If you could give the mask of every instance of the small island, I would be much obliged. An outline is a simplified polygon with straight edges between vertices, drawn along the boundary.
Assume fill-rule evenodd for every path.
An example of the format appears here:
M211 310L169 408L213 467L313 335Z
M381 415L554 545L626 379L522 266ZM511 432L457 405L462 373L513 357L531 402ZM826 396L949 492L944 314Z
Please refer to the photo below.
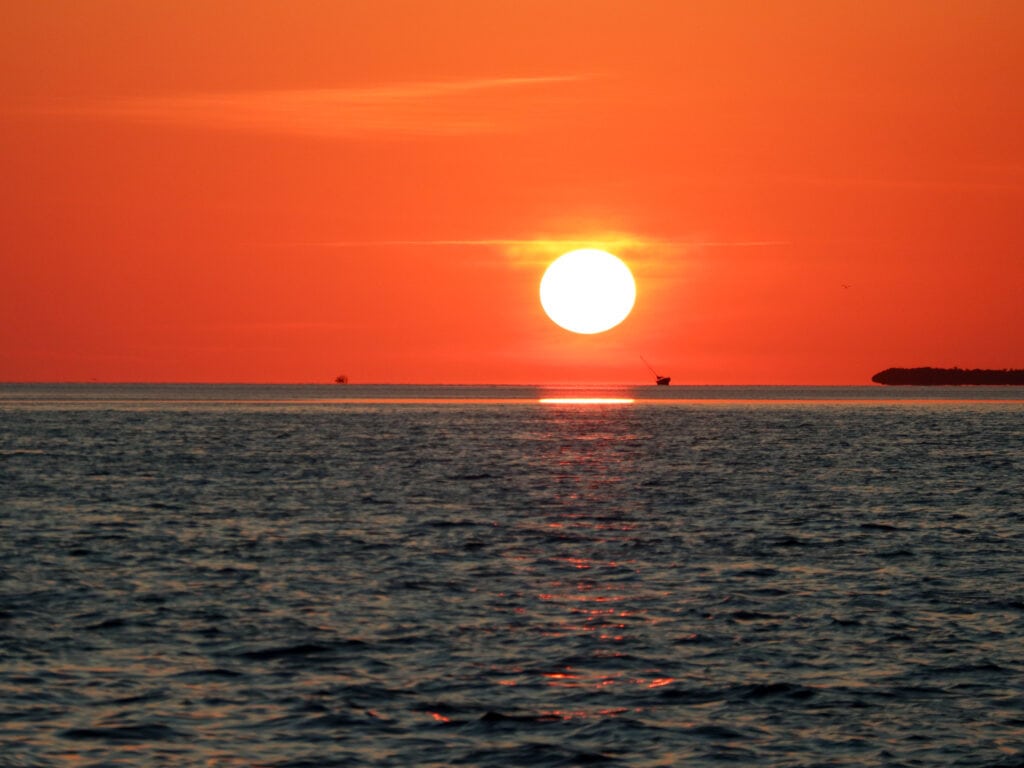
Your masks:
M871 380L876 383L887 385L946 386L979 385L1024 385L1024 370L1016 369L972 369L920 367L916 368L889 368L874 375Z

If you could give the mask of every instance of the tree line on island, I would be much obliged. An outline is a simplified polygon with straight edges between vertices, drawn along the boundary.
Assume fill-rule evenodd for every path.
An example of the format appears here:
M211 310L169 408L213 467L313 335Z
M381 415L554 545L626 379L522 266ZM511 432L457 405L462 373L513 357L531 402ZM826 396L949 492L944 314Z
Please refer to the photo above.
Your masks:
M919 367L917 368L889 368L874 375L871 380L876 383L887 385L908 385L931 386L956 385L1024 385L1024 369L972 369Z

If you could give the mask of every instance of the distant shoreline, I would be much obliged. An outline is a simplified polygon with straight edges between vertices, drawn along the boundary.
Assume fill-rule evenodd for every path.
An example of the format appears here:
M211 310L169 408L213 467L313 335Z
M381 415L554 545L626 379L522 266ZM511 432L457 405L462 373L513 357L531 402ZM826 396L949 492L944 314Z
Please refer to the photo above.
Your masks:
M913 385L920 386L1007 385L1024 385L1024 369L971 369L920 367L918 368L889 368L874 375L871 380L876 383L893 386Z

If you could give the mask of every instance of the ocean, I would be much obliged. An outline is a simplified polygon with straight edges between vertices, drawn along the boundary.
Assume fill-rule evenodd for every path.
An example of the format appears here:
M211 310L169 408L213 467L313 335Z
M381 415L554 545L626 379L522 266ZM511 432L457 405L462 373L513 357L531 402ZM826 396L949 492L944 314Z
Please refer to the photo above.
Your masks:
M0 766L657 766L1024 766L1024 388L748 387L607 388L186 385L26 385L0 384Z

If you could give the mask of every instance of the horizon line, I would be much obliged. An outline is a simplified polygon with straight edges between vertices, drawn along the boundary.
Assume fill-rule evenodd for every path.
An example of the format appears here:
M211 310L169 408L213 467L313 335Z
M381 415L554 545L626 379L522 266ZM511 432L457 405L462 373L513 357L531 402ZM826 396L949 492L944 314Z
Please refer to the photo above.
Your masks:
M367 386L472 387L587 387L610 386L635 387L658 387L656 383L641 383L626 381L601 381L591 382L569 381L521 383L469 382L399 382L377 381L350 382L342 384L328 380L308 381L258 381L208 380L188 381L75 379L71 380L0 380L0 386L21 385L90 385L217 386L222 385L245 386L327 386L339 388ZM703 383L687 382L668 385L674 387L822 387L886 386L869 381L865 384L852 382L824 384L806 383ZM659 391L667 388L661 387Z

